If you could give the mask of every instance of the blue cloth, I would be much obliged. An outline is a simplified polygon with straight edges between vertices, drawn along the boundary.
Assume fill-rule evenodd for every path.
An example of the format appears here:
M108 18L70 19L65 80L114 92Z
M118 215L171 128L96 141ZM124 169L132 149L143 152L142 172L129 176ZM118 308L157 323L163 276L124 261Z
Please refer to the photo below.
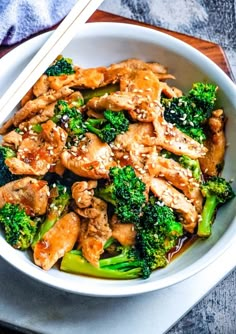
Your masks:
M0 0L0 44L5 45L10 45L23 40L33 34L53 26L66 16L77 0Z

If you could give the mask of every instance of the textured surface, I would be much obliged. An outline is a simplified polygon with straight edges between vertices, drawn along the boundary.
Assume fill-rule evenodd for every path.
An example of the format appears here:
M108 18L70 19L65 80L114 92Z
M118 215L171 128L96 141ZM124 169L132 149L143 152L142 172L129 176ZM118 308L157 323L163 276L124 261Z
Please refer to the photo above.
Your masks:
M165 0L105 0L103 4L100 8L107 11L127 17L135 19L158 26L198 37L215 42L222 46L226 53L235 76L236 77L236 0L177 0L173 1Z
M158 26L198 37L215 42L222 46L226 53L235 78L236 78L236 0L177 0L173 1L165 0L105 0L103 4L100 8L104 10ZM236 334L236 270L235 270L197 305L180 321L167 333L169 334Z

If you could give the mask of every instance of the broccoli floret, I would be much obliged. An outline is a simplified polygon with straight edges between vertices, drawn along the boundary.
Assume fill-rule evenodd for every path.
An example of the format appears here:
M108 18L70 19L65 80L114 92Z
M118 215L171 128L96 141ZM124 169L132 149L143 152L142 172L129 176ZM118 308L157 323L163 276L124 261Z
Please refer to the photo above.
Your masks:
M95 192L97 196L112 204L115 208L115 212L120 220L123 222L135 222L139 221L143 206L145 202L145 185L136 175L134 169L130 166L126 166L122 168L116 167L112 167L109 172L110 182L103 187L98 187Z
M139 252L141 259L145 262L146 274L149 270L149 275L154 269L166 266L168 262L167 259L167 254L172 248L176 246L179 237L183 235L183 229L182 224L178 222L172 209L168 207L161 202L157 201L155 197L151 196L148 202L143 209L143 214L140 222L136 226L137 233L136 240L136 247Z
M86 131L84 124L83 116L79 110L78 110L74 107L70 108L67 102L63 100L58 100L57 104L55 106L54 111L54 115L52 119L55 123L59 123L68 133L70 137L82 138Z
M141 277L147 279L150 275L152 271L158 268L166 266L168 262L167 258L167 254L172 248L176 246L179 237L183 235L183 229L182 224L177 221L173 211L162 203L157 201L155 197L151 196L148 203L143 207L142 216L135 224L136 234L136 241L134 246L121 246L112 238L107 241L105 250L113 245L115 246L115 250L114 255L108 254L99 260L99 268L95 267L84 259L81 251L74 250L64 255L61 265L61 270L74 273L106 278L119 279L129 279Z
M199 181L201 178L201 174L202 174L199 162L198 160L191 159L191 158L185 155L181 156L175 155L175 154L164 149L160 151L160 153L162 157L169 159L172 159L177 162L183 167L190 170L191 171L194 178Z
M75 73L72 62L73 61L69 58L59 57L61 58L56 59L54 63L45 71L45 74L48 76L59 76L63 74L67 74L67 75Z
M216 94L217 88L215 85L211 84L207 84L200 82L193 84L192 88L189 92L189 98L190 96L192 102L195 103L196 107L201 109L204 110L207 118L210 117L212 110L213 110L216 99ZM203 115L203 119L204 121L204 117Z
M6 185L5 184L15 180L18 179L18 176L11 173L8 167L5 162L6 159L14 157L16 155L14 151L8 147L0 146L0 186Z
M120 111L121 112L115 112L110 110L106 110L105 112L104 110L104 119L90 119L92 118L87 119L86 123L85 123L88 130L89 131L96 134L103 142L111 143L116 137L119 134L127 131L129 126L129 122L127 118L125 116L124 112Z
M143 215L139 223L134 224L137 232L135 246L122 246L118 245L114 256L109 255L100 260L98 269L86 261L83 257L81 251L72 251L64 255L61 265L61 270L74 273L84 274L97 277L120 279L142 278L147 279L153 270L167 265L167 254L172 248L176 246L178 238L183 235L183 228L181 224L177 222L174 214L172 210L161 203L156 201L155 197L151 197L149 201L145 206L143 210ZM115 240L108 241L108 245Z
M213 84L195 83L192 88L187 95L181 97L169 99L162 99L162 102L165 108L164 115L165 120L176 125L180 130L194 139L201 143L207 138L204 131L204 124L209 117L210 117L214 107L216 96L217 87Z
M116 279L132 279L142 277L142 262L134 257L133 248L131 247L121 247L121 251L119 254L112 257L101 259L99 262L99 267L95 267L91 264L82 256L82 252L74 250L65 254L62 260L60 268L63 271L72 273L77 274L89 275L89 276L105 278Z
M30 216L27 215L24 209L17 204L6 203L0 210L0 223L3 227L5 231L5 237L7 242L12 246L17 249L24 250L30 247L32 243L37 229L37 225L36 221L32 220Z
M198 225L198 229L197 234L201 237L209 237L211 234L211 227L214 214L217 207L225 203L231 199L235 196L234 192L229 182L227 182L223 177L214 176L209 178L206 182L201 185L201 189L202 193L205 198L205 203L203 208L202 213L201 219Z
M185 155L179 157L179 162L184 168L189 169L192 173L193 177L198 181L200 181L202 172L201 171L200 165L198 160L191 159L191 158Z
M48 210L45 220L44 220L35 236L32 247L33 246L40 240L41 240L45 233L48 232L61 217L64 213L68 207L71 196L67 187L64 186L59 183L58 183L52 186L50 193L52 197L51 201L49 201Z

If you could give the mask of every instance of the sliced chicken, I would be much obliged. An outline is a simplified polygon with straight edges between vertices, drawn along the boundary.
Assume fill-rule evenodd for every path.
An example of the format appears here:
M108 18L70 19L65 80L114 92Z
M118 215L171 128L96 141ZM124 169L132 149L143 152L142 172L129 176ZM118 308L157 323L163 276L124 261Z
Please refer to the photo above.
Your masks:
M113 69L117 69L124 68L132 70L151 70L153 73L158 74L167 74L167 68L163 65L159 63L151 62L145 62L139 59L134 58L130 58L121 62L113 64L108 67L108 70Z
M202 204L203 198L200 189L200 184L194 179L191 171L182 167L180 164L172 159L168 159L157 155L158 154L152 154L149 159L147 166L150 174L155 177L163 177L176 188L182 191L186 197L190 200L195 207L199 214L202 210Z
M113 111L130 110L136 109L141 103L146 101L146 97L141 96L136 93L118 92L114 92L116 93L112 93L109 95L104 95L100 97L95 97L89 100L86 107L91 108L97 110L104 110L109 109Z
M126 246L132 246L135 244L136 238L136 233L135 229L134 224L130 223L120 223L116 215L113 215L110 223L111 225L112 233L112 237L116 239L121 245Z
M23 139L22 134L19 133L14 130L12 131L11 131L2 137L3 145L3 146L7 146L12 148L14 149L18 149Z
M87 69L77 68L74 74L68 75L53 76L49 76L48 79L49 85L51 89L58 90L65 86L81 88L89 88L94 89L103 85L104 79L104 72L106 72L106 68L104 67L99 67L95 68L89 68Z
M97 186L97 181L91 180L89 181L83 181L77 182L73 184L71 189L72 191L72 197L75 201L77 206L82 209L87 207L91 206L93 197L94 195L94 190Z
M29 119L34 116L39 112L50 104L58 100L59 99L63 99L67 96L73 93L73 89L72 91L69 87L63 87L62 89L57 91L51 90L50 90L44 94L33 100L28 101L22 108L15 113L13 117L6 122L0 129L0 134L5 134L12 125L16 127L18 127L21 122L25 120Z
M142 123L138 123L130 124L128 131L124 133L117 136L115 140L111 145L113 150L115 159L118 161L121 166L131 165L135 170L136 173L142 180L146 185L146 192L148 195L150 176L146 165L150 155L154 154L157 150L155 141L156 139L152 123Z
M46 74L43 74L37 81L34 85L33 88L33 94L37 97L38 97L44 94L49 90L49 86L48 77Z
M19 129L23 130L30 127L31 125L40 124L45 122L52 118L54 115L54 110L56 102L53 102L44 108L39 111L36 115L25 121L24 121L19 124Z
M160 100L161 93L162 89L162 87L158 79L152 71L148 70L134 70L132 71L126 75L122 76L120 80L120 90L126 92L131 92L140 94L141 96L145 96L150 101L156 100Z
M220 173L223 166L226 146L226 140L224 131L225 121L224 117L224 113L222 109L218 109L213 112L208 122L209 129L209 133L205 145L208 150L205 156L199 159L200 165L203 172L204 173L211 176L217 175Z
M95 134L90 133L86 133L85 137L81 140L77 147L74 146L69 149L64 151L61 156L61 160L63 165L77 175L91 179L95 179L108 178L109 171L110 167L114 166L113 155L112 151L110 147L107 143L103 143Z
M39 135L35 133L30 131L26 134L26 138L22 140L17 152L17 156L15 157L6 159L5 163L13 174L22 175L37 175L39 176L44 175L51 169L51 164L55 164L59 159L60 155L64 148L66 141L67 137L67 133L53 122L50 120L42 124L42 131Z
M85 217L82 224L83 224L79 238L79 246L82 250L83 256L93 265L97 267L99 266L99 260L101 255L104 251L104 246L106 241L111 237L112 233L108 223L107 208L107 204L102 200L98 198L94 197L92 198L91 205L87 208L82 209L78 208L74 210L83 217Z
M45 234L41 240L37 242L34 248L34 253L33 255L35 264L41 267L45 270L49 270L65 253L71 251L75 244L78 239L80 230L80 220L78 216L75 212L70 212L57 221L53 227Z
M156 134L156 145L157 145L177 155L186 155L193 159L197 159L204 156L207 152L207 148L203 145L194 140L176 128L173 124L166 122L161 112L160 112L155 119L153 123Z
M47 206L49 193L49 189L46 181L42 180L37 180L30 177L26 177L21 179L8 183L0 188L0 209L7 203L20 204L26 211L26 213L32 216L37 215L42 215L46 213Z
M177 190L170 184L167 181L160 178L153 178L150 187L153 194L161 200L168 206L178 212L183 219L183 226L185 230L191 233L194 233L194 230L198 222L198 214L195 208L187 198L182 193Z
M35 97L33 92L33 88L30 88L28 92L25 94L21 100L21 103L20 104L22 108L29 100L31 100Z

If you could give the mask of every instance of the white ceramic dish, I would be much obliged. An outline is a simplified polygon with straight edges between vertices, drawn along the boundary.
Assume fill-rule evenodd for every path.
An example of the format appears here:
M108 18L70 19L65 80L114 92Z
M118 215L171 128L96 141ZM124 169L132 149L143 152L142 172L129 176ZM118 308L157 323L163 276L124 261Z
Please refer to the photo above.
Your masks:
M230 144L227 150L226 161L223 176L229 179L235 178L236 174L235 148L236 142L236 87L220 68L195 49L180 41L165 34L149 29L125 24L113 23L92 23L80 27L78 34L63 52L64 56L71 57L78 64L84 67L107 65L133 56L148 61L157 61L168 66L170 72L178 78L174 84L184 90L189 89L193 82L200 81L213 82L219 86L219 94L218 103L219 107L223 106L228 119L227 128L227 139ZM48 273L33 264L29 253L17 251L7 244L2 234L0 237L0 248L1 256L15 267L31 277L51 286L75 293L96 296L121 296L134 295L167 287L183 280L193 275L207 266L226 250L230 244L236 240L236 198L219 210L214 226L212 236L207 240L200 240L196 242L184 253L165 268L154 272L148 280L141 279L126 281L118 281L97 279L69 274L61 272L57 269L51 269ZM48 37L48 32L23 44L12 51L0 60L0 96L7 88ZM0 122L4 121L9 115L0 115Z

